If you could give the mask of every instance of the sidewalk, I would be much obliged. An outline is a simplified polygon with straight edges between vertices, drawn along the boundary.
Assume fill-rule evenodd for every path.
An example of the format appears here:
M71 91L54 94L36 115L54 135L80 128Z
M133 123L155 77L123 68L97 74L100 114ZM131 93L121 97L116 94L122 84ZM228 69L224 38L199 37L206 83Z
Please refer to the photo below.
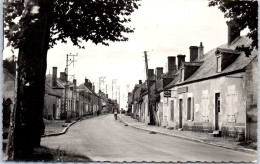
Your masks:
M95 115L90 115L86 116L77 118L68 119L70 120L70 122L66 122L66 120L48 120L44 119L45 127L45 131L44 135L41 136L43 137L56 136L58 135L65 134L68 128L75 123L82 120L91 118L97 116Z
M121 120L126 124L135 128L143 130L157 133L166 135L180 138L194 141L216 146L225 148L235 150L241 151L253 154L257 154L257 150L255 150L251 148L245 148L244 146L238 145L241 144L235 140L237 139L231 138L217 137L213 137L206 133L197 132L193 131L187 131L171 130L166 128L155 126L148 125L144 123L139 122L129 116L121 115ZM255 143L253 143L254 146L258 145Z

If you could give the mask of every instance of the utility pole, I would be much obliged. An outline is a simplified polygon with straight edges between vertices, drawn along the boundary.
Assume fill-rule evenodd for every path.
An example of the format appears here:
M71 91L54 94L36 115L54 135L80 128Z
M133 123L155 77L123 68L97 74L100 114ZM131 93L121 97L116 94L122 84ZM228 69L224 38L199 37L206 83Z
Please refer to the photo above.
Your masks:
M147 83L148 97L148 109L150 116L150 125L154 125L154 120L153 116L152 109L150 102L150 89L149 85L150 86L149 82L148 71L148 64L147 55L147 51L144 51L145 62L146 70L146 79Z
M105 78L105 76L101 76L100 78L99 76L99 88L100 92L102 89L101 88L101 84L104 84L106 76Z
M112 82L112 100L113 98L113 87L115 83L116 85L116 79L113 79Z
M74 59L75 56L79 56L77 55L79 54L73 55L70 53L71 54L67 54L66 57L66 63L65 74L66 78L65 91L65 95L64 110L65 116L67 119L68 104L67 100L68 98L68 92L69 88L68 77L69 76L68 73L68 69L69 65L73 63L73 68L74 66L74 62L76 62ZM69 60L69 57L71 57L73 58Z
M120 115L121 117L121 113L120 102L120 86L117 86L117 90L119 90L119 96L118 101L119 99L118 103L119 105Z

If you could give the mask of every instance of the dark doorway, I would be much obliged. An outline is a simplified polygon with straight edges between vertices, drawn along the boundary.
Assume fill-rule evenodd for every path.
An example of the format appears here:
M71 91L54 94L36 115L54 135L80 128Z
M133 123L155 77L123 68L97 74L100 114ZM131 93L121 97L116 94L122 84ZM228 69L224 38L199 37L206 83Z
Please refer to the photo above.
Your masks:
M174 121L174 100L171 100L171 121Z
M53 104L53 119L56 119L56 104Z
M219 119L220 105L220 93L215 93L215 130L219 130Z
M183 101L181 98L179 101L179 128L182 128L182 112L183 108L182 110L183 106Z

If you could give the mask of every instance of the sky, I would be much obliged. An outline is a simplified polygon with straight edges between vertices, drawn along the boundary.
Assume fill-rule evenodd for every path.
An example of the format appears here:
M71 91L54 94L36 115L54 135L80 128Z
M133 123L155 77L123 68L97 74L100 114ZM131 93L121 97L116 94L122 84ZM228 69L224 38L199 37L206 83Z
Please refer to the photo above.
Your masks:
M82 84L86 78L95 83L96 91L99 86L99 78L105 76L105 82L101 84L101 89L108 93L109 97L114 99L120 97L120 107L126 109L127 93L131 91L140 80L145 81L145 72L144 51L148 51L148 63L149 69L154 69L157 67L164 67L164 73L167 72L167 56L176 56L180 54L186 55L186 61L189 61L189 46L198 46L202 41L205 53L227 42L227 27L226 23L227 19L224 19L224 14L216 7L208 7L208 0L142 0L140 8L131 15L132 22L127 24L135 29L134 33L127 34L129 41L125 42L110 42L110 46L96 45L91 42L84 43L85 49L80 49L69 42L66 44L59 43L48 51L47 68L46 74L52 73L52 67L58 67L58 78L59 72L63 72L66 66L66 54L79 55L75 57L76 63L69 65L69 75L75 75L78 84ZM5 48L3 58L11 54L10 48ZM112 97L112 81L114 78L116 82L113 86L114 93Z

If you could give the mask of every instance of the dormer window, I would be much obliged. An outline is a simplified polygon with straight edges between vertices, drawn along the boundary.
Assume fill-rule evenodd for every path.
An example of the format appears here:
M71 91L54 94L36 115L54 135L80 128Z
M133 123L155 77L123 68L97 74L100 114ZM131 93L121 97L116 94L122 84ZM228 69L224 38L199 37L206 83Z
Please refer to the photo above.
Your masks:
M216 71L219 72L223 71L226 68L236 60L240 54L241 53L230 49L226 49L218 48L217 49L215 53L217 62L217 67Z
M180 66L180 72L181 76L179 77L181 77L180 81L182 82L189 78L190 76L194 74L201 65L204 62L184 62L182 66L181 68Z

